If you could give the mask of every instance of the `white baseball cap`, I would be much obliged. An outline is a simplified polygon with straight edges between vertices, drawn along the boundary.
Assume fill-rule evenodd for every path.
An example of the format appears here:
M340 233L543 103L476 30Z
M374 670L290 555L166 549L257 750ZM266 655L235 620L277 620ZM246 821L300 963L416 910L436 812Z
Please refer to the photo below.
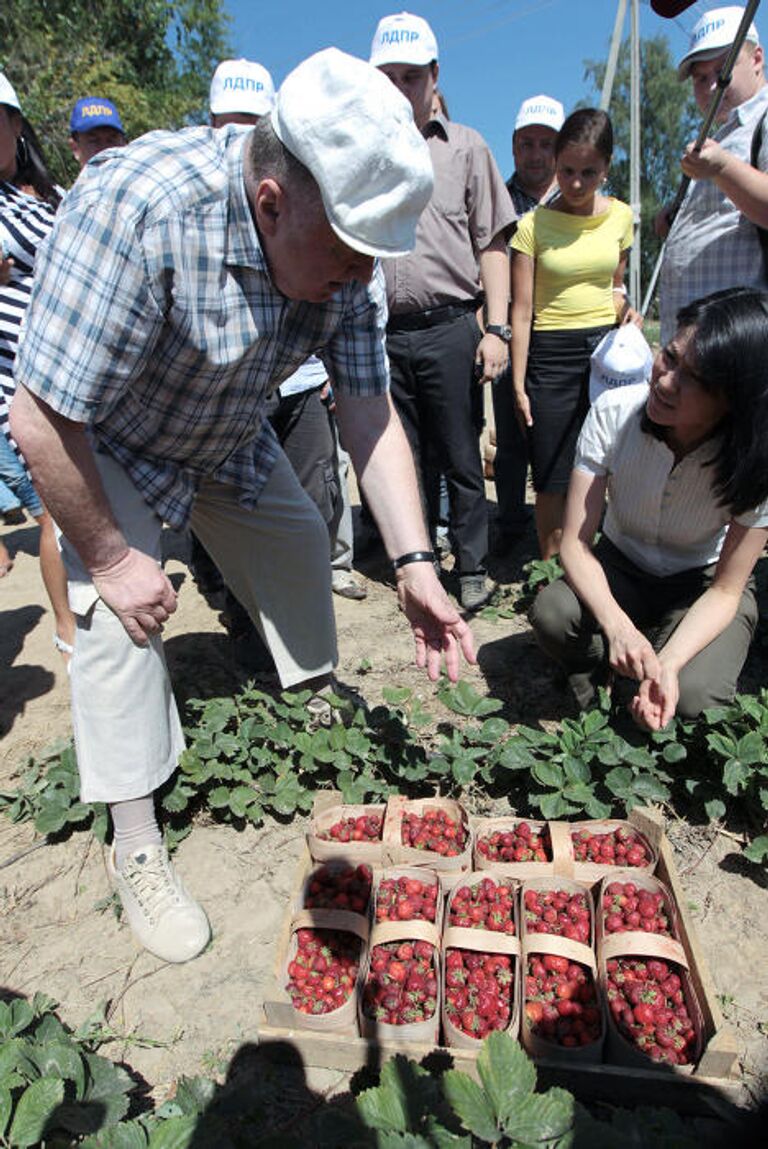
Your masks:
M745 9L739 6L730 6L708 10L697 22L692 29L689 49L678 65L677 73L679 81L684 81L690 74L691 67L694 62L712 59L726 52L735 40ZM745 39L759 46L759 37L755 24L751 23Z
M386 76L367 63L331 47L308 58L286 77L279 89L271 116L272 127L288 151L307 167L317 183L330 226L347 245L364 254L382 257L404 255L414 248L417 221L432 194L434 176L428 146L413 122L411 105Z
M515 122L514 131L531 125L546 126L558 133L565 119L564 109L562 103L555 99L542 94L525 99L519 109Z
M603 338L592 353L589 389L590 403L594 402L603 392L635 383L646 382L650 379L653 361L652 351L641 331L635 324L630 323L610 330Z
M382 17L377 27L372 42L369 63L376 67L391 63L401 63L421 66L429 64L438 58L437 42L433 32L425 19L407 12Z
M0 103L11 107L21 111L21 107L15 91L13 87L4 74L0 71Z
M243 58L235 60L225 60L218 65L213 75L210 88L210 111L216 115L236 113L262 116L270 112L273 106L275 96L273 80L266 68L255 62Z

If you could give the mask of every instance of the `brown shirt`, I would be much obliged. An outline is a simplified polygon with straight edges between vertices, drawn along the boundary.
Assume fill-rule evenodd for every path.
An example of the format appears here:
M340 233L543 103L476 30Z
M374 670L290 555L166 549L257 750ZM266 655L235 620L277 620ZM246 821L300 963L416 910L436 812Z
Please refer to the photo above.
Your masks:
M429 147L435 174L434 192L417 225L415 250L406 256L383 260L390 314L400 314L423 310L444 304L474 300L481 290L477 257L516 217L507 189L488 146L479 134L472 129L437 116L429 121L423 131Z

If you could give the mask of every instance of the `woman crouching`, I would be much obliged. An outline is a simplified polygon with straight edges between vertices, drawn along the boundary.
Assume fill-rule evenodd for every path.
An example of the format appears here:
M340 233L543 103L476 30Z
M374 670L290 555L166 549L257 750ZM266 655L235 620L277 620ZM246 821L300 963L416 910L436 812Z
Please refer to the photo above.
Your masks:
M675 338L656 355L650 383L609 390L592 407L581 432L568 492L560 556L566 576L539 593L531 621L541 647L565 668L577 703L587 709L612 671L639 681L630 711L638 724L654 731L663 728L676 713L687 719L733 698L758 617L751 575L768 536L768 294L737 288L712 294L680 310ZM592 545L605 510L603 533L596 547Z

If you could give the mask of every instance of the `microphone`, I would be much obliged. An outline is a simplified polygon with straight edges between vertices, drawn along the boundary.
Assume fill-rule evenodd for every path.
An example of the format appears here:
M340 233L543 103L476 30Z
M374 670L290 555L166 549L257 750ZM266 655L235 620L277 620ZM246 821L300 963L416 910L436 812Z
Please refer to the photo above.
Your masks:
M696 0L651 0L651 7L656 14L664 18L674 18L693 4Z

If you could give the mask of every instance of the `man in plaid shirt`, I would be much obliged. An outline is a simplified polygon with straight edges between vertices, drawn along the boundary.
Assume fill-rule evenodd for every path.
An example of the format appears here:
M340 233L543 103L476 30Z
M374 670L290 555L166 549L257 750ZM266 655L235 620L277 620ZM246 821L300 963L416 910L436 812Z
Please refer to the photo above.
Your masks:
M168 961L186 961L203 950L211 933L206 915L185 889L168 859L154 815L153 793L174 770L184 743L158 636L175 607L175 592L159 566L161 525L191 525L252 617L272 619L293 666L319 687L327 681L336 658L327 533L318 511L301 489L262 413L267 395L313 352L321 356L334 383L339 423L397 573L398 595L415 633L417 662L437 678L442 654L454 679L460 654L474 661L472 635L443 592L433 570L410 451L388 397L383 278L375 257L401 253L413 246L416 221L432 190L432 167L405 100L370 66L330 48L297 67L280 88L274 112L251 131L236 127L154 133L88 165L67 199L40 263L17 369L19 388L11 423L59 527L78 629L71 669L73 717L83 800L108 802L116 834L108 865L134 933L144 946Z

